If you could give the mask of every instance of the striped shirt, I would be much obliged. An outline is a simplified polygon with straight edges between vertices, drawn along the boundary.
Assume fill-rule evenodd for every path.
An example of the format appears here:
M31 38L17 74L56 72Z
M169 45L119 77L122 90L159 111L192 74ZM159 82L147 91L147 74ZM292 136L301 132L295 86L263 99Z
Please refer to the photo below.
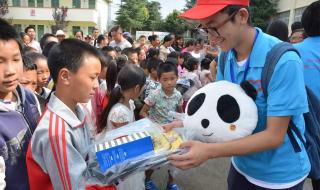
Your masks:
M27 163L30 187L32 189L57 189L61 190L82 189L86 188L85 184L86 178L90 176L87 169L88 154L92 140L90 133L89 125L84 108L80 105L76 105L76 114L71 111L63 102L52 93L46 110L41 117L28 149L27 158Z

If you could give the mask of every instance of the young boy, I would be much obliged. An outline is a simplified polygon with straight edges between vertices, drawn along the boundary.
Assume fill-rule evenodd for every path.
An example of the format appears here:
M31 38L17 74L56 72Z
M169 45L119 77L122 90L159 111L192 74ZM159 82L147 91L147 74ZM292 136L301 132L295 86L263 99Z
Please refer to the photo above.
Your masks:
M5 173L6 189L11 190L24 190L29 189L28 178L26 164L26 157L27 147L36 126L39 116L38 108L34 95L30 92L18 84L23 70L22 54L22 48L19 42L18 36L14 28L5 21L0 18L0 151L0 156L2 156L5 162Z
M159 64L157 72L157 76L161 85L161 87L155 90L151 91L145 100L145 104L140 112L140 117L149 117L153 121L160 124L166 124L172 122L173 118L169 114L170 111L182 112L182 105L183 103L182 96L179 91L176 90L176 84L178 77L178 71L176 66L170 63L167 62ZM146 173L146 190L152 190L157 189L154 183L152 182L151 177L153 170L148 170ZM167 186L167 190L179 190L178 186L173 182L173 178L169 171L169 177Z
M50 75L50 72L48 67L47 58L41 54L37 53L28 53L27 56L31 59L33 63L37 65L37 84L36 93L38 94L46 100L50 93L50 89L46 88L48 84Z
M21 77L20 78L19 83L26 88L33 92L35 92L37 87L37 65L35 65L29 57L24 55L22 58L23 60L23 72Z
M181 169L186 169L198 166L209 159L232 156L231 164L228 179L228 190L267 189L303 190L304 181L310 170L310 163L305 149L302 142L298 140L301 151L296 153L288 137L287 133L290 120L296 125L301 134L304 134L305 128L303 113L308 112L307 96L304 84L302 62L298 55L292 51L284 53L276 66L268 87L268 94L267 99L261 88L261 74L265 65L267 54L273 47L281 41L264 33L258 28L252 27L250 21L249 0L199 0L193 8L179 16L198 20L203 27L200 31L205 31L212 43L216 44L228 55L225 61L225 69L222 73L222 59L219 58L217 80L226 80L238 84L244 81L249 81L255 86L257 93L256 104L258 108L258 123L252 135L233 141L222 143L206 143L194 141L182 143L181 148L188 148L188 153L181 155L174 155L169 157L172 164Z
M31 189L85 189L87 179L91 179L92 175L89 171L87 162L89 158L88 150L92 147L92 137L90 133L90 119L84 107L81 103L87 103L92 97L95 91L98 87L98 77L101 70L101 59L96 49L88 44L76 39L66 39L53 48L48 59L48 63L53 80L55 84L55 91L51 93L46 112L42 115L29 147L27 155L27 161L29 180ZM105 189L114 189L112 187Z

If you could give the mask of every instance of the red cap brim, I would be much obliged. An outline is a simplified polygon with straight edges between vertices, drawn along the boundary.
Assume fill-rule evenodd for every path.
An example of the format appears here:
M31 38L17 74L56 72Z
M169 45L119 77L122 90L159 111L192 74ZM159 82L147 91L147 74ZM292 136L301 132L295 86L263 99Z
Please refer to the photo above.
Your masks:
M196 5L196 6L186 11L178 16L179 17L190 19L198 20L207 18L215 14L227 6L228 5Z

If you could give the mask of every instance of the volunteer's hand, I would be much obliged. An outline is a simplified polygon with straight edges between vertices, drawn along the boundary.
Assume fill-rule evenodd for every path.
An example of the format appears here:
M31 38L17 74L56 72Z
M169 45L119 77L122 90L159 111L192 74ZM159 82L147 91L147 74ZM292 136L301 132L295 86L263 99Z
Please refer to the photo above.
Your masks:
M178 168L183 169L183 170L193 168L198 166L210 159L210 155L209 146L214 145L212 144L204 143L197 141L187 141L189 142L182 143L180 147L180 148L184 148L188 150L188 152L184 154L176 154L169 157L170 163Z
M183 122L180 120L176 120L172 122L161 127L163 128L165 132L168 132L175 128L179 128L183 127Z

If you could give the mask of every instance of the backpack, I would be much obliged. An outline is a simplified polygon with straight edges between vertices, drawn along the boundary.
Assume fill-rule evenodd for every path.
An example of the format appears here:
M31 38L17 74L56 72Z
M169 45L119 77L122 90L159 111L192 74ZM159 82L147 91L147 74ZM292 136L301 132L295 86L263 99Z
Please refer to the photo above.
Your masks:
M320 101L308 87L306 87L307 96L308 102L309 112L303 114L305 122L305 133L304 135L306 140L304 140L303 136L298 129L294 123L290 121L287 133L290 141L293 147L295 152L301 152L301 148L298 143L294 135L302 142L307 152L311 165L311 170L308 177L312 179L320 179L320 115ZM268 93L267 89L273 73L278 62L283 54L289 51L294 51L300 56L299 52L289 43L285 42L282 42L275 45L268 53L266 57L266 62L262 71L261 76L261 85L263 92L264 96L267 97ZM225 63L228 55L225 51L220 54L220 65L222 74L224 74L225 67Z
M182 95L184 95L194 84L194 82L190 79L185 78L187 77L181 77L183 78L179 78L177 81L176 88L181 94Z

